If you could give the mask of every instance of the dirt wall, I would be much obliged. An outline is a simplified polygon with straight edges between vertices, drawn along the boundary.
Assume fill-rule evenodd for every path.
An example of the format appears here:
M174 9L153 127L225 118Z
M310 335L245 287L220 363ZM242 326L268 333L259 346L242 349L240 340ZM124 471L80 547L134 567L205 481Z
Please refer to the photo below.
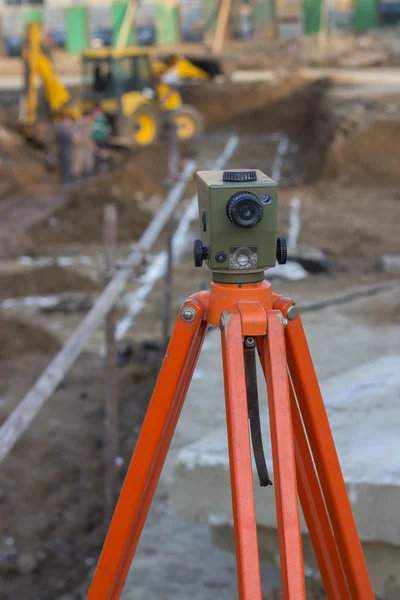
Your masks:
M184 88L182 92L182 96L185 102L194 106L202 113L206 129L226 123L242 114L264 108L286 98L305 84L304 80L299 73L280 76L273 82L241 83L228 83L220 84L210 83Z
M311 83L303 83L289 94L270 102L264 100L262 105L230 119L224 126L225 131L234 131L241 135L245 155L250 154L250 148L261 139L260 134L271 133L285 134L295 148L285 158L285 164L291 172L290 182L281 172L281 186L301 182L309 182L317 179L320 175L323 167L325 154L333 138L337 122L333 116L327 93L330 87L329 80L322 79ZM258 155L254 164L262 164L263 155ZM265 154L266 150L264 141L264 148L262 142L260 151ZM254 136L254 142L250 144L250 136Z
M163 168L162 155L158 161L157 156L161 149L158 148L144 150L142 154L134 153L128 156L125 164L117 168L112 172L88 183L82 188L71 193L64 206L54 213L51 227L47 218L30 229L29 236L35 247L43 247L56 245L62 243L98 242L102 240L103 218L103 206L108 203L115 203L118 213L118 242L134 241L141 235L153 216L150 210L146 210L146 205L141 201L145 198L149 199L154 196L165 196L165 190L159 181L166 173ZM157 182L156 174L152 170L156 169L159 164L159 177ZM166 152L161 150L167 163Z
M400 182L399 160L400 154L400 118L397 112L387 112L380 110L368 111L361 107L344 120L338 129L327 153L324 171L326 177L338 177L345 182L369 182L373 181Z
M17 133L12 131L4 125L5 119L5 115L0 110L0 200L9 196L28 189L46 175L46 168L40 155L32 149L28 147L22 137Z

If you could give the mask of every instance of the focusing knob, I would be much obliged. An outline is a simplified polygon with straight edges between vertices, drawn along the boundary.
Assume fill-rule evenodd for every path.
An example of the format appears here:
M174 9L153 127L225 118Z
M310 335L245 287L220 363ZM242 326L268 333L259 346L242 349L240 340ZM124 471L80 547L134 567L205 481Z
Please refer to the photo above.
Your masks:
M251 228L256 226L261 220L263 216L263 207L258 197L254 194L247 191L235 193L229 200L226 208L228 217L232 223L243 228Z
M248 182L257 181L257 174L255 170L251 170L234 170L224 171L223 176L223 182Z
M203 260L207 259L208 255L208 251L207 247L203 246L201 240L197 239L194 243L194 262L196 267L201 267L203 262Z
M277 242L277 247L276 256L277 260L280 265L286 264L287 260L287 246L286 239L283 237L278 237Z

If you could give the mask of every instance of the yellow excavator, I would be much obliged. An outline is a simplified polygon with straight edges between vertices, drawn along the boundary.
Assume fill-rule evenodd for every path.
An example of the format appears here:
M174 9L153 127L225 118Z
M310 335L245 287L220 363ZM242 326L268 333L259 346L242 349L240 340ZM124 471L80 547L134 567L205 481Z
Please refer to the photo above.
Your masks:
M111 137L114 144L147 146L157 140L169 119L174 121L179 139L188 141L202 131L202 116L194 107L184 104L178 90L165 82L168 71L180 74L181 79L207 80L212 76L183 57L170 57L164 61L152 61L148 51L137 47L88 49L81 56L82 78L80 99L76 102L72 101L70 93L56 74L51 60L43 48L40 23L32 23L27 27L23 52L25 71L25 87L21 98L20 117L26 136L31 139L39 139L40 119L38 82L42 81L50 120L55 120L65 113L78 118L86 109L99 108L106 116L110 125Z

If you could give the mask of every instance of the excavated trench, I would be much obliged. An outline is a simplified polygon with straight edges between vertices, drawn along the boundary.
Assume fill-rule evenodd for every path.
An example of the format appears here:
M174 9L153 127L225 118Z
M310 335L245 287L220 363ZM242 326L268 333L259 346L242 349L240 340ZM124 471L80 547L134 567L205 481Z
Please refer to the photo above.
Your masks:
M96 562L104 534L103 511L103 401L105 376L99 351L100 335L78 362L1 467L0 502L0 600L71 600L81 598L78 591ZM120 225L119 252L126 252L128 242L138 238L161 202L168 161L168 145L164 142L136 154L100 180L91 182L51 208L55 188L50 175L47 207L20 226L15 221L6 225L18 243L6 246L7 234L5 224L0 232L2 244L0 271L3 305L0 332L1 346L14 348L0 355L0 421L4 420L34 381L83 314L33 307L8 310L3 302L10 297L62 293L83 293L94 299L101 284L102 204L112 201L118 206ZM348 257L349 233L356 231L355 219L359 212L359 192L347 187L339 201L340 210L347 208L350 222L329 202L338 195L339 182L320 180L328 169L326 159L343 117L333 112L327 97L328 83L322 80L302 87L292 79L271 90L264 84L245 86L228 85L205 88L201 94L189 89L184 96L205 113L206 131L202 139L183 148L183 157L197 157L199 168L207 168L207 160L219 154L231 133L239 134L240 144L228 166L233 167L256 167L279 176L281 188L281 231L286 233L290 200L295 195L303 200L303 234L342 266L330 278L324 274L314 280L314 289L332 290L357 278L380 277L374 270L378 242L381 253L384 243L372 229L373 210L363 217L359 232L360 244L351 262ZM119 353L120 401L120 452L123 462L119 477L121 483L155 382L161 326L155 317L162 307L163 283L156 282L137 323ZM198 547L194 554L204 556L204 571L214 562L220 560L228 580L218 588L230 598L234 597L234 573L222 555L208 549L208 536L195 525L178 526L176 539L167 540L175 557L183 540ZM186 248L174 272L174 313L184 297L206 285L205 271L193 269L190 256L192 240L189 235ZM150 515L155 538L139 550L139 556L151 556L158 544L157 519L176 519L169 511L166 489L157 494L155 512ZM208 582L203 572L192 577L177 577L173 595L158 596L180 600L191 596L201 600L191 586L195 579ZM35 267L34 258L49 257L54 261L63 256L88 257L77 270L76 264ZM392 228L396 192L390 186L381 200L391 214L383 217L385 227ZM154 590L138 570L137 599L155 597ZM0 204L5 218L19 220L7 197ZM18 180L21 207L35 201L35 193L28 196ZM18 258L22 253L30 255L31 264L22 268ZM162 568L168 572L168 550L162 559ZM153 250L155 255L164 248L162 239ZM180 548L181 555L190 556L190 549ZM195 191L191 182L188 196ZM124 312L119 306L118 318Z

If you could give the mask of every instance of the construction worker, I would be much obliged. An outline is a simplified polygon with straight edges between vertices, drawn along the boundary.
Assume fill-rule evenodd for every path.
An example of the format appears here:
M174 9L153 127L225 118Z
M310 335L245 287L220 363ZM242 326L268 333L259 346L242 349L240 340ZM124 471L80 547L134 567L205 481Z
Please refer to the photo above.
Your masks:
M70 183L72 179L72 163L73 143L75 135L74 130L74 123L72 118L68 115L64 114L56 126L56 138L58 149L58 155L60 167L60 184L63 185Z
M112 133L110 125L107 117L102 110L99 103L95 103L94 107L91 114L91 133L93 148L94 172L97 172L102 170L104 155L102 148L111 134Z
M92 113L92 124L91 128L92 134L92 138L97 145L102 145L107 139L111 134L111 128L107 116L103 113L99 107L95 107Z
M72 169L74 179L78 179L93 174L94 168L94 146L92 138L92 115L90 110L86 110L83 114L75 123L75 134L73 144L73 156L72 160L73 164Z

